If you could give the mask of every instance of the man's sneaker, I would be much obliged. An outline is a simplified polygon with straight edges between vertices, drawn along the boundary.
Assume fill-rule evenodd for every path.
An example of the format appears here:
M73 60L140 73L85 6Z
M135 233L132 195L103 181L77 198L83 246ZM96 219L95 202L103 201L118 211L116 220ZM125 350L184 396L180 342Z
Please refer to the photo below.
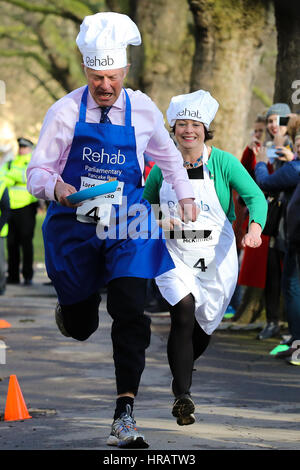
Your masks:
M131 406L128 403L126 406L126 412L122 413L120 417L114 420L112 424L111 433L107 440L107 444L113 446L117 446L123 448L148 448L149 444L145 440L144 436L137 430L135 421L132 414Z
M59 303L57 303L55 310L55 317L56 323L60 331L64 336L69 337L71 336L66 330L63 323L63 319L61 311L61 307Z
M177 418L177 424L181 426L193 424L195 422L195 418L194 414L195 408L194 402L193 402L189 393L186 393L176 398L174 402L172 412L173 416Z

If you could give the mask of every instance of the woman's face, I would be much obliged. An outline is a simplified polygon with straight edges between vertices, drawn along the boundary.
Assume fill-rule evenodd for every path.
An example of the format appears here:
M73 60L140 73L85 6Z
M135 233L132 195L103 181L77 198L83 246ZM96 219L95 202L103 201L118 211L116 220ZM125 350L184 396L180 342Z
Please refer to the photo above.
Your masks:
M175 135L178 145L182 148L186 150L194 149L198 147L202 149L205 137L204 126L201 122L192 120L176 120L175 129Z
M270 115L267 120L267 128L270 134L274 137L279 134L283 135L282 136L286 134L287 130L287 127L285 126L279 126L278 123L278 115L274 114L275 115Z
M263 122L256 122L254 125L254 136L256 140L261 141L263 137L265 129L265 123Z

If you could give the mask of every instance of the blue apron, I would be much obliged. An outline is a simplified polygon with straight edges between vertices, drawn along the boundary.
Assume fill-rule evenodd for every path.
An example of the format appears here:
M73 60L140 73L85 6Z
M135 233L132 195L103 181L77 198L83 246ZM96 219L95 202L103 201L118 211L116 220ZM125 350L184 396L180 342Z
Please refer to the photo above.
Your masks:
M113 279L123 277L153 278L173 268L174 264L168 252L161 229L157 226L153 212L149 203L143 199L142 175L136 152L136 142L134 128L131 124L131 104L126 89L125 127L108 123L86 123L86 113L88 86L83 91L80 109L79 120L76 124L72 146L62 175L63 181L72 185L79 191L81 184L81 177L111 179L112 174L118 174L117 180L124 183L122 205L113 207L116 215L114 221L118 229L115 238L100 239L96 234L97 224L78 222L76 215L76 209L65 207L53 201L49 206L43 226L43 233L45 248L45 260L47 272L57 292L59 302L66 305L82 301ZM131 215L127 210L135 204L142 204L148 224L147 234L139 238L124 236L126 230L140 214Z

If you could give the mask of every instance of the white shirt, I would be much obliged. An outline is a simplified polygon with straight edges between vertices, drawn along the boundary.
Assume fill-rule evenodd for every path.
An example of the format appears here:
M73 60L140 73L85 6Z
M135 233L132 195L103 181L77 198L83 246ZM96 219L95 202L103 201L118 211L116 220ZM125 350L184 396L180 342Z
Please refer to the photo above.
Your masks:
M78 119L82 94L84 86L73 91L53 104L49 109L44 120L37 145L33 153L27 171L27 186L29 191L39 199L54 200L54 188L57 181L63 181L61 175L65 166L73 140L75 125ZM132 124L135 129L137 156L142 174L144 169L144 152L161 168L165 180L172 185L176 193L178 200L185 198L194 198L194 193L183 164L182 156L176 147L164 125L163 115L151 99L141 91L127 90L131 103L132 113ZM125 93L123 89L109 112L109 117L112 123L118 125L124 125L125 115ZM99 123L101 114L100 108L88 92L86 122Z

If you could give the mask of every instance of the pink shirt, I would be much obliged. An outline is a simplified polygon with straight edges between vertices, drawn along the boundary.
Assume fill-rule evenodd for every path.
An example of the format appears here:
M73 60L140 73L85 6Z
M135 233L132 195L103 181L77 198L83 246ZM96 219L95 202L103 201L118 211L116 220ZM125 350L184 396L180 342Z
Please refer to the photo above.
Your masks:
M44 120L37 145L33 153L27 171L27 185L29 192L40 199L54 200L54 188L57 180L62 181L61 175L64 169L72 143L75 125L78 120L80 104L84 86L73 91L59 100L49 108ZM177 196L178 200L185 198L194 198L194 193L189 181L181 156L164 125L163 115L149 97L142 92L126 89L130 98L132 110L132 124L135 129L137 155L142 174L144 170L144 151L161 169L165 180L172 184ZM118 125L124 125L125 94L123 90L109 112L109 117L112 123ZM101 114L100 108L88 92L86 122L99 123Z

